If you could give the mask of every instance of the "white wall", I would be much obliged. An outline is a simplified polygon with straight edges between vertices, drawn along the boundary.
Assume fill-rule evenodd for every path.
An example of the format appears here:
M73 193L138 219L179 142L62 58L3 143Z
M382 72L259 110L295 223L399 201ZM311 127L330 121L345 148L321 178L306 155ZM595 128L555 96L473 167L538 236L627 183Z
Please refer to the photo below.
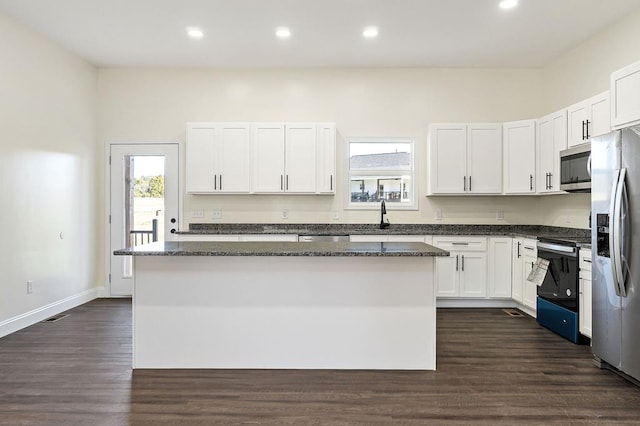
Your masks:
M0 14L0 56L2 65L0 75L0 222L3 228L0 249L0 335L5 334L20 317L39 310L41 315L47 315L46 307L65 301L69 303L92 296L98 280L96 250L102 243L101 235L102 223L97 220L97 198L101 195L97 185L96 142L95 134L96 72L95 68ZM26 280L33 280L34 294L26 294Z
M179 69L99 69L99 136L102 141L185 141L185 122L192 121L336 121L338 130L338 156L340 164L344 159L344 139L350 137L373 136L413 137L416 141L420 211L389 213L390 221L397 223L434 223L435 210L442 209L444 223L540 223L539 199L530 197L442 197L426 198L426 130L430 122L498 122L538 117L545 112L540 71L532 69L294 69L280 70L258 69L226 70ZM375 222L379 220L377 211L343 211L344 191L347 185L343 167L338 169L339 192L335 197L319 196L185 196L186 222L190 221L189 211L204 209L208 215L204 221L213 222L211 215L214 209L223 211L221 222L331 222L331 211L338 211L340 218L337 222ZM497 208L505 212L505 221L495 220ZM289 220L281 220L281 209L289 209Z
M640 39L640 8L624 19L615 24L553 61L542 70L542 75L545 86L545 108L550 111L554 111L580 101L609 89L611 73L629 64L640 60L640 51L637 44Z

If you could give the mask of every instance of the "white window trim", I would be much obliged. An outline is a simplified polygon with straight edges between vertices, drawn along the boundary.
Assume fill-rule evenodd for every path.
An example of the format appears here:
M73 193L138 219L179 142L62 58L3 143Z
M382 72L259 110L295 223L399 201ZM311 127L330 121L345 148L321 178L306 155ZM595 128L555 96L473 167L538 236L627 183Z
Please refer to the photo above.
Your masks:
M411 175L411 204L386 203L386 210L403 211L415 211L419 210L417 193L418 189L417 175L418 175L415 165L415 139L404 137L349 137L345 138L344 161L346 173L346 182L344 194L344 210L356 210L372 211L380 209L380 203L352 203L350 190L352 173L350 167L350 145L352 142L359 143L407 143L411 145L411 170L409 174ZM380 175L382 171L375 171L373 172L360 172L359 175ZM397 173L392 174L397 176Z

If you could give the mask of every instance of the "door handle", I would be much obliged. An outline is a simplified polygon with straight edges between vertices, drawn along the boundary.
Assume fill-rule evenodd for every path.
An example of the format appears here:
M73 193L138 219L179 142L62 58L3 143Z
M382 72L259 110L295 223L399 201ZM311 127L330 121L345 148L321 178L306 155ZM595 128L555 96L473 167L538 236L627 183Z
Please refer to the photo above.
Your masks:
M286 178L286 189L288 192L289 188L289 177L287 173Z
M586 135L585 140L588 140L590 138L589 131L589 127L590 121L588 120L587 119L585 124L586 131Z
M533 176L534 175L530 174L530 191L534 190L533 189Z
M521 246L521 242L518 242L517 245L517 258L520 258L521 256L520 248Z
M281 173L281 191L284 190L283 180L283 176Z
M330 189L332 192L333 188L333 175L330 175Z
M461 257L461 270L464 271L464 260L465 256L463 254Z
M469 190L471 193L472 189L472 178L473 177L469 176Z
M459 255L456 255L456 271L459 271Z
M585 140L586 139L585 135L586 135L585 129L585 125L586 123L583 119L582 124L582 140Z
M463 179L463 190L466 192L467 191L466 176L464 176Z
M214 177L214 190L217 190L217 174L215 174Z
M222 184L222 174L220 174L219 181L220 186L220 190L222 190L223 189Z

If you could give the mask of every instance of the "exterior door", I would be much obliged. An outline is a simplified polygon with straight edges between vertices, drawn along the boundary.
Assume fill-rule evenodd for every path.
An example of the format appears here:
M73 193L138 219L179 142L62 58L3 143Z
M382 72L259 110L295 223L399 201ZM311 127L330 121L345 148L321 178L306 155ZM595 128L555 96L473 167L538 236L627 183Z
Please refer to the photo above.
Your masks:
M123 248L158 241L171 240L179 225L179 144L111 144L110 148L109 211L108 272L109 292L111 296L128 296L132 295L133 273L133 258L129 256L113 256L113 251Z

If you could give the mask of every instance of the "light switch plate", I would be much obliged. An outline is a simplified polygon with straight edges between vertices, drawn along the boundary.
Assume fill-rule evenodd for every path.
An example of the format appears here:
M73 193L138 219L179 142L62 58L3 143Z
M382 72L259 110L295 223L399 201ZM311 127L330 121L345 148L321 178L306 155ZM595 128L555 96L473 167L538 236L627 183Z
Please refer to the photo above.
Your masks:
M212 215L213 219L220 219L222 216L222 212L219 210L214 210Z
M282 212L282 219L288 219L289 217L289 213L287 209L283 209Z
M196 211L191 211L191 217L194 218L204 218L204 210L194 210Z
M338 220L339 218L339 213L337 211L333 211L331 216L332 220Z
M499 220L504 220L504 211L502 210L497 210L496 213L496 219Z
M442 211L439 209L438 208L435 212L435 219L438 220L442 220Z

